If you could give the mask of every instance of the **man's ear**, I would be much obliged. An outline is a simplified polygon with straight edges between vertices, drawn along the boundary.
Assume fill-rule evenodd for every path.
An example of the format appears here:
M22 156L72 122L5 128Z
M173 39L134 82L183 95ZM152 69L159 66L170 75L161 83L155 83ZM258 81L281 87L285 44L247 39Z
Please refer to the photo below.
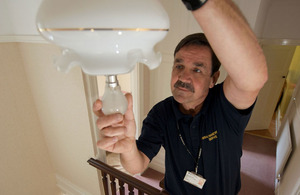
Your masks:
M220 75L220 71L216 71L218 72L215 72L211 78L211 81L210 88L214 87L214 86L216 83Z

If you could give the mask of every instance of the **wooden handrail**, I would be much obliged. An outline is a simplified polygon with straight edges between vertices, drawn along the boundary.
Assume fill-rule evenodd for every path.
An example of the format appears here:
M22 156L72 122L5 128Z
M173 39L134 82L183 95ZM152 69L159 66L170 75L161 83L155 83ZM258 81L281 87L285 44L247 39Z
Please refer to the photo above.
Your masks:
M106 194L108 194L108 188L109 182L107 182L108 178L107 176L109 175L109 179L111 180L110 186L111 185L113 195L114 194L116 194L116 186L115 179L118 179L120 187L120 194L124 194L124 186L123 188L124 183L129 185L128 186L129 194L133 194L133 188L137 189L139 193L140 194L157 195L161 195L161 194L165 195L169 194L164 189L160 190L152 186L137 179L132 176L118 170L98 160L91 158L87 161L91 166L93 166L101 171L104 189Z

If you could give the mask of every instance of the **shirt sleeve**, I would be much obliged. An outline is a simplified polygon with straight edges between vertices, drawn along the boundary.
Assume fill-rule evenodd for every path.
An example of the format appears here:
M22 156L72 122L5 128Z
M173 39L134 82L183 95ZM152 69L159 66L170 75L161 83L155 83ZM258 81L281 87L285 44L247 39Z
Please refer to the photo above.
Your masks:
M248 123L252 113L253 109L255 105L255 101L249 108L243 110L235 108L227 99L225 96L223 89L223 83L219 85L220 89L219 90L220 96L219 94L222 110L225 114L226 120L231 124L232 128L232 130L234 130L236 134L240 134L241 133L240 131L245 129Z
M138 140L136 141L138 149L146 155L150 160L150 161L156 156L159 151L161 146L163 143L163 134L162 132L164 128L163 126L167 123L163 121L163 110L160 105L156 105L148 114L144 121L143 120L143 125L141 134Z

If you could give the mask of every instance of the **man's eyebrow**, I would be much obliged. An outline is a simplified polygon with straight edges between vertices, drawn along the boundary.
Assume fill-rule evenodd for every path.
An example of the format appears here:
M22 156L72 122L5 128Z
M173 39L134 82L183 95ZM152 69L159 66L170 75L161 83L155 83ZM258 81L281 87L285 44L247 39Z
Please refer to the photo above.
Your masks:
M199 67L205 67L205 64L200 62L196 62L195 61L194 66ZM185 61L181 58L175 58L174 61L174 63L182 63Z
M194 66L199 67L204 67L206 66L202 63L194 63Z
M182 63L183 61L183 59L179 58L177 58L173 61L176 63Z

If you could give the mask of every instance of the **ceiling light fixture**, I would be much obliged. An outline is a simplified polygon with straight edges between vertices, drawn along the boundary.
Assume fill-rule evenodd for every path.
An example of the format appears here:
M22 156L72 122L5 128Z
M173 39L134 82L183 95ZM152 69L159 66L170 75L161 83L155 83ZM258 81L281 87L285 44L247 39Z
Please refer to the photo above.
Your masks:
M158 0L89 0L85 1L79 0L44 0L41 4L37 16L37 27L39 32L46 40L59 46L63 49L62 56L56 60L56 64L59 70L66 72L72 67L76 65L80 66L85 73L91 75L111 75L122 74L130 72L138 62L145 64L151 69L155 68L161 63L161 54L154 52L154 45L163 39L167 34L169 27L169 20L166 12Z
M117 78L117 74L122 74L130 72L138 62L145 64L151 69L156 68L161 62L161 54L154 52L154 45L163 39L167 34L169 27L169 19L167 14L158 0L72 0L44 0L41 4L37 16L37 26L38 30L43 37L50 42L62 48L62 56L55 61L55 64L60 71L67 72L74 66L80 66L85 73L91 75L106 75L106 89L103 98L103 111L106 114L111 114L115 112L125 113L127 106L127 102L120 89Z

